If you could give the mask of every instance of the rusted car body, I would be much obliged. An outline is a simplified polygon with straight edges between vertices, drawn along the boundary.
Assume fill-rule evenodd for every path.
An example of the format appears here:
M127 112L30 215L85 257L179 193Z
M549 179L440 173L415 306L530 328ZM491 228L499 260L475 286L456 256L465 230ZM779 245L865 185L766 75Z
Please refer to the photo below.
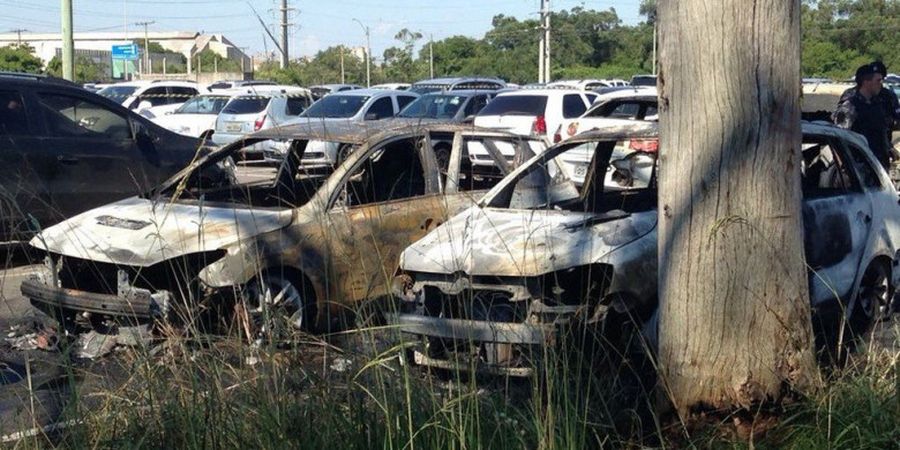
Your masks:
M266 308L282 307L294 327L327 327L362 300L387 296L401 250L470 205L513 168L505 159L497 163L497 173L473 173L467 154L471 146L486 147L499 156L498 147L515 147L525 157L543 149L538 142L504 133L453 125L432 125L386 129L372 126L310 123L277 128L250 135L196 162L149 194L88 211L41 233L31 243L49 253L46 274L22 284L22 292L36 305L65 321L95 326L100 322L128 318L146 321L168 315L174 306L213 303L230 299L245 300L251 314L264 314ZM306 145L312 141L334 142L354 148L345 161L329 174L304 172L300 165ZM291 147L282 162L274 167L241 160L241 150L267 140L288 141ZM439 167L431 142L439 139L453 142L452 157Z
M611 317L649 319L657 307L657 206L655 174L647 181L627 173L642 165L641 159L657 154L631 150L635 157L628 156L630 140L653 141L657 138L656 124L634 123L588 132L554 147L510 174L476 205L442 225L403 252L394 290L405 311L390 318L403 332L416 337L415 363L447 369L476 370L523 376L531 374L531 359L542 354L541 346L553 342L565 326L598 323ZM870 317L889 313L893 289L900 275L897 265L900 240L900 209L897 191L860 136L826 124L804 123L803 209L811 301L814 309L844 301L849 310ZM553 169L551 161L564 160L569 152L584 152L588 146L593 157L582 187L561 171ZM632 160L630 164L610 160L617 156Z

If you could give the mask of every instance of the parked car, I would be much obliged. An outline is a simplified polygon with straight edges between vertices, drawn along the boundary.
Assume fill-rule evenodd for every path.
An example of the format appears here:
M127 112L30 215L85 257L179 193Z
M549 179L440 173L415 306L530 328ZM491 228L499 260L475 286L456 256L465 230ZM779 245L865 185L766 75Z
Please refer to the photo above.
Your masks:
M189 163L198 151L199 141L170 132L114 102L98 96L70 83L40 76L14 76L0 75L0 244L30 239L35 232L88 209L133 195L166 179Z
M161 80L145 81L133 81L114 84L101 89L96 93L119 103L129 109L139 112L152 108L160 108L154 111L154 115L160 115L175 109L189 99L201 93L207 93L208 91L194 82L186 81L169 81Z
M546 84L546 87L565 87L573 89L592 91L598 88L612 86L603 80L593 79L574 79L572 80L559 80L552 82Z
M207 86L208 91L219 91L252 86L269 86L276 85L275 81L259 80L219 80Z
M328 95L318 100L294 122L317 122L327 126L336 123L362 123L368 121L379 121L394 117L399 111L418 98L418 94L412 92L375 89L355 89ZM347 155L338 151L342 148L347 151L349 147L341 147L334 142L311 141L302 162L305 167L331 167L342 162ZM286 147L273 148L267 155L268 159L277 160L281 159Z
M401 250L468 206L498 180L472 176L463 156L471 145L512 146L527 151L530 139L494 131L444 123L381 133L379 123L335 123L326 128L319 122L263 130L206 156L150 192L86 212L44 232L30 243L48 252L46 272L22 284L22 293L41 309L58 318L68 329L137 321L146 324L155 319L176 319L176 312L189 308L231 311L237 303L250 320L254 337L272 337L278 330L327 328L366 300L389 297L391 277ZM311 140L330 141L358 147L337 169L325 176L312 176L300 170L298 163ZM244 164L243 148L267 140L281 140L286 136L291 138L290 154L274 169ZM436 136L459 143L447 168L439 167L429 143ZM499 160L497 168L506 174L513 168ZM82 321L88 311L92 320Z
M377 89L398 90L409 90L412 84L406 83L385 83L371 86L370 89Z
M657 85L657 75L635 75L631 78L630 85L635 87L639 86L654 87Z
M437 120L451 122L473 121L476 114L487 105L496 94L494 91L472 90L457 90L459 91L436 92L425 94L413 101L397 114L394 121L419 122Z
M564 120L580 117L589 107L597 96L595 93L562 88L534 88L500 93L484 108L476 116L474 122L475 126L509 131L515 134L537 136L551 142L553 133Z
M555 129L552 142L556 143L587 130L600 129L610 123L619 125L621 120L658 121L658 95L655 87L630 87L625 89L598 96L590 108L579 117L574 119L565 120Z
M283 125L301 116L310 106L313 102L312 95L309 89L297 87L276 85L274 86L254 86L244 89L246 93L232 98L219 113L212 138L212 142L217 145L223 145L228 144L250 133ZM262 159L263 148L258 148L254 153Z
M563 121L553 134L553 142L557 143L587 131L625 126L630 121L641 121L654 122L658 121L658 101L656 87L646 87L640 88L630 87L626 90L622 90L600 96L582 116L576 119ZM582 148L582 151L571 151L560 157L561 167L576 184L581 186L588 171L593 151L588 148ZM658 141L637 139L624 142L622 147L614 149L613 160L623 156L623 152L639 150L654 152L658 149ZM632 174L644 182L650 182L652 163Z
M589 131L557 145L508 175L473 207L440 226L402 253L394 290L405 312L390 319L420 344L413 361L428 366L464 370L474 367L512 375L529 375L531 362L564 326L586 326L587 321L620 320L628 316L646 321L657 307L657 202L655 181L641 182L631 175L636 155L657 155L637 150L613 160L614 150L628 140L657 140L656 123L629 122L619 127ZM817 314L845 305L852 320L866 325L890 313L892 293L900 278L897 253L900 246L900 208L897 203L898 193L860 135L827 124L803 123L802 182L806 261L809 266L810 301ZM586 146L594 149L592 179L580 187L556 168L556 159ZM610 183L618 184L619 190L609 190Z
M329 94L359 89L363 89L363 87L355 84L327 84L323 85L317 85L309 87L315 100L317 100Z
M214 132L218 115L234 95L225 93L229 91L221 90L222 93L204 94L199 95L187 101L174 111L168 114L156 117L152 119L157 124L171 131L187 136L209 140Z
M458 78L438 78L420 81L413 84L409 90L419 94L424 94L432 92L459 90L498 90L506 87L506 82L498 78L470 77L462 77Z

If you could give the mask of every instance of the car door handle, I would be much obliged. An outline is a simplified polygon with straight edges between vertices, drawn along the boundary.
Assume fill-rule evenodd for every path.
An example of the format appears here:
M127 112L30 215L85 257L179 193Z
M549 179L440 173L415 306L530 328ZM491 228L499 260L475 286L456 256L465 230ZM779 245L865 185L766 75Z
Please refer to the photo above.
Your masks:
M62 155L59 155L57 158L58 162L62 164L71 165L77 164L79 161L79 159L75 157Z

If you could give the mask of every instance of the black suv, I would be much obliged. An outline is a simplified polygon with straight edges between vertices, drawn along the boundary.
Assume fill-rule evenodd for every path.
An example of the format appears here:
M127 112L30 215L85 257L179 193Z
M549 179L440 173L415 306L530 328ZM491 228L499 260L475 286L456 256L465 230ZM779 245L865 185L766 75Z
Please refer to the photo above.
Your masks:
M60 79L13 73L0 73L0 250L10 243L28 239L37 231L81 212L142 192L168 178L190 162L200 147L200 141L168 131L116 103Z

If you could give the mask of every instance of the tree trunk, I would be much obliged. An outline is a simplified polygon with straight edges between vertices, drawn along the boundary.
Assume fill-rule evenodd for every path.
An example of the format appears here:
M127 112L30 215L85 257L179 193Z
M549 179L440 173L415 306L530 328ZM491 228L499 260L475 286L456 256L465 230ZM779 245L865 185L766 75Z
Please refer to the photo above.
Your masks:
M815 364L803 242L800 178L800 0L664 0L659 3L660 45L660 124L661 154L659 210L660 360L665 389L682 419L699 410L740 408L780 399L789 390L804 392L818 384L818 372Z

